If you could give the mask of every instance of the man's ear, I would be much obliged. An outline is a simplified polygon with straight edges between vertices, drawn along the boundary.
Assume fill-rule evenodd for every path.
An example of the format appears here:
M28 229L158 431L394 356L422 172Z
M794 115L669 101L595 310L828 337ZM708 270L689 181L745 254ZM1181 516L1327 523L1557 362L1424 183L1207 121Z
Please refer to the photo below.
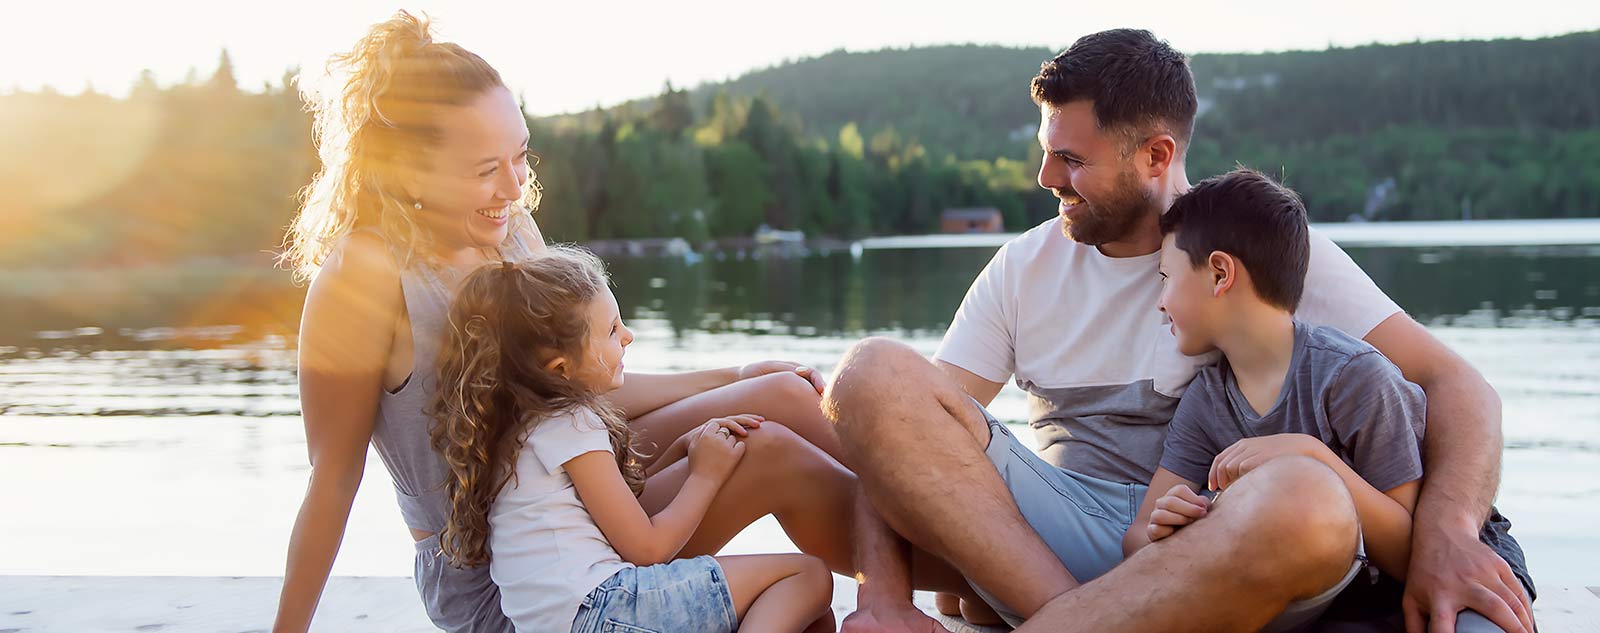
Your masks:
M560 376L565 379L571 379L569 373L570 365L565 357L558 356L546 362L544 368L549 372Z
M1238 260L1229 254L1219 251L1212 251L1207 260L1208 271L1212 278L1213 292L1214 297L1221 297L1233 287L1241 270Z
M1144 166L1150 178L1157 178L1162 176L1173 164L1177 159L1177 142L1171 134L1162 133L1146 141L1144 147L1144 154L1148 157Z

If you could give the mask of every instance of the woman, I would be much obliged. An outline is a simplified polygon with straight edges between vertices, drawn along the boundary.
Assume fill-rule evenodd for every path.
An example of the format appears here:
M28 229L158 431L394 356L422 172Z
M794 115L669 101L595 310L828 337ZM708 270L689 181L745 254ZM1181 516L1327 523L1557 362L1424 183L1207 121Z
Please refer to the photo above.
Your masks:
M329 73L340 80L335 91L309 95L322 167L305 193L303 206L291 228L283 260L301 280L311 281L302 317L299 350L301 398L312 475L290 539L287 568L274 631L306 631L334 559L364 467L370 441L394 478L402 514L416 542L416 580L430 618L446 631L511 631L485 567L454 569L440 555L437 534L446 522L447 508L440 488L446 468L429 444L426 405L433 392L442 323L456 282L481 264L535 257L545 246L530 213L540 196L530 165L526 119L496 71L476 55L454 44L434 42L427 22L404 12L371 28L352 50L331 58ZM793 433L751 431L749 469L743 482L726 486L681 556L713 553L753 520L775 513L802 549L822 557L836 570L849 571L848 519L855 481L837 461L840 446L817 408L821 379L805 367L773 361L740 367L672 375L633 375L609 399L643 438L642 452L652 453L711 417L747 412L783 422ZM659 474L641 502L658 510L682 482L682 468ZM806 486L776 485L804 477Z

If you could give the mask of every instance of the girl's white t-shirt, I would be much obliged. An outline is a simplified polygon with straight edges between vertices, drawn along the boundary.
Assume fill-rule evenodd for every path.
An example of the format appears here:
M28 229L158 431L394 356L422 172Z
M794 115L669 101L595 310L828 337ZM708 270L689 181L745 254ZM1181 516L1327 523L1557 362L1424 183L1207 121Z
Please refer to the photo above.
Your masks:
M589 408L583 408L542 421L528 432L515 464L515 476L503 488L489 510L490 575L501 591L501 607L520 632L569 631L578 609L587 594L618 571L633 565L623 561L593 521L562 465L580 455L598 450L613 454L610 438L600 418Z

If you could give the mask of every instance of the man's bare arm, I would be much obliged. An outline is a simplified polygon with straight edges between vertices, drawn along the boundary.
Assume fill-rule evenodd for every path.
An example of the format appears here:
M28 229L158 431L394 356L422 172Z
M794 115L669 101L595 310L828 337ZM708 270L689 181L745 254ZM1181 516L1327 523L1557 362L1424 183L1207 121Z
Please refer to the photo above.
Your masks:
M990 381L956 365L943 361L935 361L935 365L954 380L972 397L985 407L989 406L1005 384Z
M1425 479L1414 517L1413 544L1406 599L1408 631L1422 633L1424 619L1453 621L1457 609L1474 609L1507 631L1532 631L1531 604L1508 566L1492 549L1478 541L1478 531L1488 515L1499 485L1502 446L1501 402L1495 391L1475 368L1404 313L1396 313L1378 325L1364 338L1400 368L1407 379L1421 386L1428 397L1423 451Z

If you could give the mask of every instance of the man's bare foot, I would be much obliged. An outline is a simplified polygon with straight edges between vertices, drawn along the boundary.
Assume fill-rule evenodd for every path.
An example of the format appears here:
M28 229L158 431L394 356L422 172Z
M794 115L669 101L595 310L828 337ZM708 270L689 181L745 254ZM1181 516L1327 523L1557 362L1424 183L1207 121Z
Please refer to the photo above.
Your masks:
M943 615L953 617L962 616L961 599L958 595L950 593L940 592L935 594L935 606L937 611Z

